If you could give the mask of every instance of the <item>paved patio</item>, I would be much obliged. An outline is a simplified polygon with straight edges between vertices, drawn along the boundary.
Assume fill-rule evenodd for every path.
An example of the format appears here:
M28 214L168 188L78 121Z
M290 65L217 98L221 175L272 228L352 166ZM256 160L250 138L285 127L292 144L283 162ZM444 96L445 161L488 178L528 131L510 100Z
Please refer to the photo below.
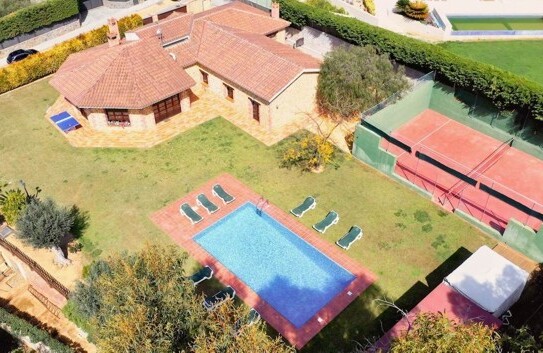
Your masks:
M78 110L61 97L47 110L45 117L68 141L73 147L140 148L148 148L169 140L184 132L216 117L221 116L263 143L268 146L272 145L291 135L304 126L303 122L299 121L271 131L264 129L255 121L235 109L233 104L222 98L208 91L203 90L195 92L195 99L191 102L191 110L176 115L158 124L155 129L146 131L133 131L116 127L108 131L96 131L91 128L87 119L83 117ZM67 111L78 120L82 128L65 134L53 124L49 118L63 111Z
M301 327L297 328L279 313L270 305L261 299L258 294L240 280L231 272L195 242L192 238L201 231L218 221L248 201L257 204L263 198L236 179L228 174L223 174L218 177L209 181L196 190L151 215L151 220L178 244L185 249L198 261L213 268L215 277L223 284L232 286L240 298L249 306L254 308L262 315L263 319L273 327L292 344L298 348L302 347L330 322L376 280L376 276L372 273L347 256L345 252L321 238L316 233L297 221L294 217L272 204L268 204L263 210L324 254L356 276L354 280L339 294L335 297ZM203 209L196 207L195 198L200 193L205 193L211 199L220 204L220 210L213 214L209 215ZM190 221L179 213L179 206L186 201L205 218L196 225L191 225ZM211 195L211 187L216 183L220 183L228 192L236 197L235 201L227 205L222 204L216 197Z

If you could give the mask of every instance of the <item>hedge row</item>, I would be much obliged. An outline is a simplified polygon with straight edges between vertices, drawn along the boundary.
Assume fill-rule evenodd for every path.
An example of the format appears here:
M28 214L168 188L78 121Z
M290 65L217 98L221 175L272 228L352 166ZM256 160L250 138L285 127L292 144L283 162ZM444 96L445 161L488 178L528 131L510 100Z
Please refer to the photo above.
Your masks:
M481 94L487 97L500 108L508 108L527 109L534 118L543 119L543 86L501 69L454 54L441 47L415 39L411 38L350 18L336 16L325 11L313 8L295 0L278 0L281 5L281 17L289 21L296 27L310 26L321 30L356 45L373 45L381 52L389 54L391 58L403 64L426 71L435 71L448 82Z
M23 319L10 313L5 309L0 307L0 323L9 326L11 333L19 338L22 337L28 336L33 344L40 342L49 347L54 353L70 353L74 351L71 348L51 337L51 336L47 331L40 329Z
M78 0L47 0L19 10L4 17L0 18L0 42L10 39L22 34L31 32L36 29L46 26L73 16L79 13L78 4Z
M56 72L69 55L106 42L108 30L106 25L99 28L81 35L73 39L63 42L48 50L31 56L22 61L11 64L4 68L0 69L0 94L14 89ZM120 19L118 22L121 35L126 31L139 27L143 24L142 18L138 15L133 15Z

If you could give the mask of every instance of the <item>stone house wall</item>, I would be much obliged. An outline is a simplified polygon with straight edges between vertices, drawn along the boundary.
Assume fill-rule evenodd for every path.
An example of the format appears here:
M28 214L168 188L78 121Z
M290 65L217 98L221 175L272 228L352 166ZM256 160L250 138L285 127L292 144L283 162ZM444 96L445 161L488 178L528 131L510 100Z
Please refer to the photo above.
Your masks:
M313 112L315 108L318 73L304 73L274 99L270 104L270 113L272 125L272 129L279 127L291 122L300 120L304 117L305 113L309 113Z

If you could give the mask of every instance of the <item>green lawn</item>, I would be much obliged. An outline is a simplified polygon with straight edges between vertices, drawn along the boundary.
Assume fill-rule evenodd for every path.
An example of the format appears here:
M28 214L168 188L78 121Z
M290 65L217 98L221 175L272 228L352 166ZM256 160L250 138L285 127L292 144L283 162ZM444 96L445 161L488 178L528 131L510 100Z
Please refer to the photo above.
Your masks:
M29 186L39 185L43 190L42 196L51 196L65 205L76 204L89 215L89 226L83 237L84 249L93 257L102 256L116 251L137 249L147 242L171 244L169 238L155 227L148 218L151 213L184 195L222 172L230 173L283 209L288 210L310 194L318 198L318 208L304 215L302 222L309 227L331 209L338 211L342 220L323 236L332 243L354 224L362 225L365 237L350 248L348 254L375 273L379 280L314 339L303 351L310 352L337 352L344 348L352 348L354 340L362 341L365 336L380 334L380 320L384 320L386 328L397 316L372 303L372 299L386 296L396 300L405 307L411 307L429 291L427 285L435 287L450 270L482 244L494 244L492 240L455 216L446 213L428 200L346 155L342 155L337 168L329 168L321 174L301 173L296 170L285 170L278 167L278 147L268 148L222 118L215 119L157 147L145 150L75 149L43 117L45 110L58 96L45 80L0 97L0 123L2 127L0 146L0 175L9 182L24 179Z
M541 63L543 56L543 40L517 40L515 41L489 41L467 42L446 42L439 45L457 54L468 57L472 59L490 64L519 75L543 85L543 69Z

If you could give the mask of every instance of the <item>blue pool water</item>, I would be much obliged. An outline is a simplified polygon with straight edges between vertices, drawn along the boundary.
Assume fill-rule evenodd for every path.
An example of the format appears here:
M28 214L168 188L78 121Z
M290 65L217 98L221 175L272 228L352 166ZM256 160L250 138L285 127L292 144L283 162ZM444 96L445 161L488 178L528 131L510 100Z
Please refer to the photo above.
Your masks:
M242 206L194 237L195 241L239 278L294 325L299 328L351 282L356 277L264 212L259 216L253 203L247 203Z

